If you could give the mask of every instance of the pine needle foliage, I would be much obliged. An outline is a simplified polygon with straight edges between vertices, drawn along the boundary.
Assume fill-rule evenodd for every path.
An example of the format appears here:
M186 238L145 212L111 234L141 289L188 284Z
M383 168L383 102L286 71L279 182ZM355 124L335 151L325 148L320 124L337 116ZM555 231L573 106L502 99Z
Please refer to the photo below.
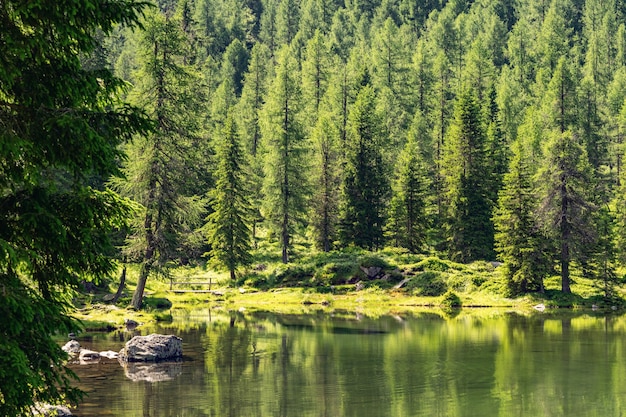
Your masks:
M252 239L250 225L253 213L249 200L248 186L245 179L245 157L240 144L233 118L228 116L216 146L216 157L217 165L214 173L215 187L210 193L212 213L209 215L206 227L208 231L208 241L211 246L210 257L229 270L231 279L236 280L236 271L238 267L248 265L251 261L251 248Z

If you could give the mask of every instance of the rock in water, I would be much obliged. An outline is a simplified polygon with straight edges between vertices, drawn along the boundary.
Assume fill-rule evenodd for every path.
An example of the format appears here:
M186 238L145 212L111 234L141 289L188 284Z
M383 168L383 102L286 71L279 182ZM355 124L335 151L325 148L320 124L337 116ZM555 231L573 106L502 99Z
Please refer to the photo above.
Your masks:
M75 354L80 352L81 348L80 344L77 340L72 340L68 342L62 347L62 350L66 352L66 353Z
M34 416L53 417L70 417L74 415L71 412L68 407L58 405L40 404L33 405L32 412Z
M126 362L137 362L158 361L178 359L182 357L182 339L173 335L168 335L152 334L148 336L136 336L126 343L125 347L119 352L119 360Z
M79 355L79 359L82 361L87 361L96 360L100 359L100 353L98 352L86 349L81 349Z

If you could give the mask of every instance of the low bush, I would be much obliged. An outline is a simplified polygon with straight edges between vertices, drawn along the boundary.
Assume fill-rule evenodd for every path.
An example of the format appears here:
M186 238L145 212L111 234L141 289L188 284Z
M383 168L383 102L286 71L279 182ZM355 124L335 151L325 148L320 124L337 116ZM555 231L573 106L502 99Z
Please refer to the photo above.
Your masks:
M452 291L447 291L442 297L440 302L440 306L445 309L461 308L462 302L460 298L457 294Z
M407 284L406 289L416 295L427 296L439 296L443 294L447 291L448 287L440 272L429 271L420 273L411 279Z
M414 266L418 269L416 270L429 271L435 271L444 272L449 270L450 266L449 262L444 261L436 257L428 257L418 263Z

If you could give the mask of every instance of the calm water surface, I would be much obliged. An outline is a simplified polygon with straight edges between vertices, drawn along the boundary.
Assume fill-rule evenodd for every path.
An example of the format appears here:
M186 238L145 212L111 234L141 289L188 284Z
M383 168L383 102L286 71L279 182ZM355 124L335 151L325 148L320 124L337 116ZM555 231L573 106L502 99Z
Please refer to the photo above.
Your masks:
M154 333L176 334L183 338L184 360L178 363L122 367L117 361L105 360L98 363L71 365L81 379L80 386L89 395L74 413L78 416L171 417L228 416L616 416L626 415L626 318L619 316L570 315L566 316L501 314L476 318L465 314L452 318L430 313L370 319L356 314L285 316L263 313L231 315L205 311L175 318L169 326L86 336L80 342L85 347L96 350L119 350L132 335Z

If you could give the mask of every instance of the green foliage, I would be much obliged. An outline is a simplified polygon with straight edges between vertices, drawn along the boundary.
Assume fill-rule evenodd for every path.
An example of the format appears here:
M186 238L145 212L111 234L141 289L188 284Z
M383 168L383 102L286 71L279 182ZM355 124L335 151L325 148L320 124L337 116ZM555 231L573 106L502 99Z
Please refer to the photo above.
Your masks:
M380 119L376 112L374 90L367 85L361 88L356 101L350 113L349 122L349 143L347 144L342 191L340 222L340 238L343 244L372 249L382 246L385 200L389 192L389 184L386 178L382 152L382 143Z
M443 272L448 271L451 267L450 263L435 257L429 257L417 263L416 268L417 270L430 271L438 271Z
M116 266L108 256L112 251L110 232L123 226L130 212L129 203L102 187L102 179L118 173L117 160L123 156L117 146L134 135L147 132L151 126L139 110L119 102L117 97L124 83L104 68L82 68L80 59L93 55L100 34L109 35L117 24L136 25L146 4L132 1L69 1L62 3L35 0L27 2L10 0L0 3L0 126L0 313L3 317L0 329L0 416L31 416L31 406L36 402L76 402L80 397L78 390L71 387L75 375L65 366L66 355L50 336L58 332L64 334L77 329L77 323L69 317L68 294L85 278L102 277L112 272Z
M485 153L486 135L479 105L472 90L465 90L456 102L454 118L447 135L444 162L449 210L447 222L448 236L448 250L453 261L468 262L480 259L493 259L493 224L491 220L492 203L489 199L487 187L492 181L491 174L487 168Z
M440 305L442 308L449 309L459 308L462 306L462 302L459 296L452 291L447 291L442 297L440 301Z
M495 236L496 242L496 249L499 255L499 259L504 262L503 271L507 281L509 294L518 295L530 292L543 290L543 279L550 270L548 251L548 243L540 231L534 216L537 205L536 197L533 192L531 175L524 149L519 140L514 146L514 153L508 173L504 177L504 185L499 194L498 206L494 214L494 221L497 232Z
M249 191L244 178L244 158L235 129L233 118L228 117L221 133L222 137L218 143L216 155L218 162L214 175L216 183L215 187L211 192L211 205L213 212L209 215L206 227L209 232L210 255L229 270L232 279L236 279L235 272L240 265L247 265L251 263L251 231L249 225L253 213L248 198Z
M417 295L426 296L440 296L448 290L448 286L440 272L428 271L426 272L422 272L413 277L406 287L406 289Z
M300 89L297 77L297 64L288 48L284 47L279 52L277 58L276 77L271 87L267 101L263 108L261 130L264 139L265 152L263 193L265 197L264 206L264 215L269 219L274 230L280 237L283 263L288 263L292 235L297 224L301 224L304 213L307 188L305 156L307 151L299 118L300 106Z
M391 268L390 267L390 265L383 259L377 256L373 255L368 255L370 256L365 256L360 258L359 262L361 266L366 268L373 267L379 267L385 269Z
M147 297L144 301L144 308L148 311L155 310L159 310L170 309L172 306L172 302L166 298L158 297Z
M588 258L588 249L594 245L596 238L593 221L596 210L590 192L594 181L592 168L589 163L585 150L578 142L578 138L570 132L560 133L556 131L551 136L546 148L546 163L538 174L542 185L541 190L541 201L538 216L544 231L553 241L559 251L562 285L562 290L567 293L571 292L569 279L570 273L569 268L571 260L576 260L584 263Z

